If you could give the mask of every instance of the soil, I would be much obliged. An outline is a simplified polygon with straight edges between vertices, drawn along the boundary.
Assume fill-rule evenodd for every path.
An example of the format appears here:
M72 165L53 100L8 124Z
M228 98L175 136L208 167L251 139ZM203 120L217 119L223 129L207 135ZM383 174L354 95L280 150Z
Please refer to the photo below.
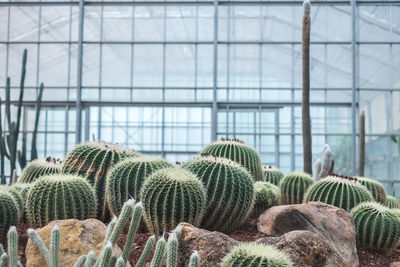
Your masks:
M386 256L359 249L358 254L360 262L360 266L365 267L389 267L391 262L400 262L400 249L394 250L390 256ZM255 219L249 219L242 227L228 235L231 237L239 241L246 242L251 242L263 236L257 230ZM137 233L135 239L133 246L133 250L129 259L131 265L134 266L139 258L150 234L148 233ZM28 226L23 224L22 224L17 227L18 235L19 255L21 263L25 266L26 262L25 254L25 250L28 239L27 233ZM122 234L116 243L122 248L125 243L126 236ZM148 262L152 257L153 251L149 257Z

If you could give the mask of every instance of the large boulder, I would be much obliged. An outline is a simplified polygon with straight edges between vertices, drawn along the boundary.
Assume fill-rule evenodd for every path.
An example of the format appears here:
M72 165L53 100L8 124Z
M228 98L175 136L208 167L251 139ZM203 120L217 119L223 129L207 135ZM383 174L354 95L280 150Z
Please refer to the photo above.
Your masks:
M353 218L344 210L331 205L319 202L312 202L303 204L293 205L276 206L269 209L260 216L257 223L258 230L268 236L280 236L293 231L302 230L306 230L319 235L327 240L335 251L334 254L336 258L340 257L343 264L339 266L358 266L359 264L356 246L356 232Z
M186 223L181 223L178 225L182 226L182 231L181 236L179 240L179 253L178 266L188 266L189 259L194 250L197 250L201 257L201 266L219 266L220 263L223 257L229 252L231 248L240 243L232 238L222 233L214 231L213 232L194 227L193 225Z
M37 230L38 233L44 241L47 247L49 247L51 231L56 224L60 230L60 266L73 266L77 259L82 255L87 254L91 251L94 251L98 257L103 246L106 233L106 227L102 222L95 219L90 219L83 221L72 219L64 220L53 221L44 227ZM46 266L46 263L42 255L32 241L29 238L25 252L27 261L26 266ZM123 252L116 246L112 254L118 256Z

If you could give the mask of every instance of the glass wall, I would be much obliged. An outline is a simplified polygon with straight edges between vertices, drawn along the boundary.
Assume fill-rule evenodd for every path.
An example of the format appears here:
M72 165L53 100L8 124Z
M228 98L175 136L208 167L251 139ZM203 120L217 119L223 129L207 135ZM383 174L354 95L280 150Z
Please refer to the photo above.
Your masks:
M182 161L192 157L215 138L225 137L241 139L253 146L260 152L264 164L276 165L286 172L302 169L301 104L301 30L302 10L301 1L237 1L128 1L0 1L0 98L5 99L4 88L6 77L11 77L12 100L17 101L22 52L24 48L28 48L28 59L25 96L23 132L29 140L33 128L34 104L40 82L45 82L44 100L39 129L38 147L40 156L55 156L61 158L79 141L98 139L126 144L144 153L161 156L173 161ZM400 5L395 1L327 1L313 3L311 15L311 107L314 159L319 157L324 143L330 144L335 156L337 169L346 174L353 174L357 163L358 115L361 110L366 110L367 153L366 175L382 181L389 191L396 190L400 195L400 161L397 149L388 136L400 128ZM78 116L82 123L76 124Z

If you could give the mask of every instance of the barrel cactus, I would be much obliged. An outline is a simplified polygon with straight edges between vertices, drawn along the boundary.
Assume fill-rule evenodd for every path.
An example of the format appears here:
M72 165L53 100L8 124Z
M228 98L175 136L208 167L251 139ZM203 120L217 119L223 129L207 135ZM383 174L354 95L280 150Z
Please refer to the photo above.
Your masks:
M27 198L29 191L32 188L33 184L34 183L29 183L23 184L25 183L18 184L18 183L12 186L19 195L22 200L22 214L20 214L20 221L24 223L27 222L26 216L26 212Z
M18 211L18 214L21 216L23 214L24 208L24 203L22 198L18 191L13 187L15 186L6 186L2 185L4 186L0 186L0 190L3 191L5 191L11 194L14 199L15 204L16 203Z
M300 172L292 172L284 177L281 181L280 184L281 195L280 198L280 204L284 205L293 204L298 204L302 203L305 194L307 190L313 183L313 178L308 174Z
M136 200L140 200L140 191L145 180L149 175L158 170L163 168L172 167L172 164L160 158L153 157L141 156L142 157L128 158L118 163L111 171L110 176L107 182L107 198L112 213L118 216L124 202L131 198Z
M26 211L28 220L31 226L36 227L42 227L46 225L51 221L65 219L76 219L83 220L94 217L96 212L96 199L93 189L87 181L83 177L72 175L55 174L55 175L44 176L37 180L29 191L27 199Z
M376 201L384 205L386 204L386 191L382 184L379 182L375 180L363 177L356 177L359 182L366 187L371 194L375 201Z
M278 201L280 194L280 188L275 185L271 183L267 182L256 182L254 185L256 196L256 198L251 217L257 217L270 207L278 205Z
M263 169L264 176L265 178L265 182L269 182L273 184L278 186L281 180L284 176L284 175L279 169L272 166L264 166Z
M18 183L31 183L35 181L40 177L46 175L52 174L56 174L60 172L62 164L61 161L50 157L47 157L47 158L35 160L27 164L27 165L23 170L21 175L18 180Z
M330 175L311 186L308 190L304 198L304 202L318 201L333 205L343 209L349 211L360 203L365 202L373 201L372 196L365 186L361 185L356 178L344 176L336 176Z
M249 171L253 177L254 181L264 181L264 177L262 168L261 161L259 154L251 147L247 145L243 142L239 140L235 139L232 140L228 139L221 139L221 141L214 142L203 149L202 153L207 153L219 157L223 157L239 163Z
M400 204L398 200L394 197L389 195L387 195L386 202L386 206L390 208L396 209L400 209Z
M254 243L242 243L232 248L230 252L223 258L221 265L223 267L256 267L260 266L267 267L290 267L294 265L289 258L282 252L272 246Z
M7 233L10 227L17 224L19 218L18 207L14 198L10 193L5 190L0 190L0 242L1 244L5 244L7 240Z
M400 217L392 210L376 202L366 202L360 204L351 210L350 213L353 216L357 233L357 244L358 246L371 251L375 251L387 254L390 254L393 249L397 248L400 243Z
M138 154L132 150L118 144L110 143L99 141L92 142L87 142L77 146L68 154L63 162L62 169L62 173L67 174L75 174L80 175L86 178L94 188L96 194L98 206L97 211L97 218L103 221L109 221L110 215L106 199L106 182L110 169L121 160L126 158L138 156Z
M180 222L187 222L199 227L205 210L206 200L206 192L200 180L193 174L178 167L176 168L167 168L156 171L146 179L143 185L141 193L141 198L144 208L144 219L147 227L151 233L158 235L165 231L173 230Z
M204 155L190 160L181 166L195 174L203 183L206 188L207 194L207 206L204 218L200 227L210 230L215 230L227 233L231 232L242 224L250 214L254 199L254 193L253 180L249 172L239 164L228 159L209 155Z

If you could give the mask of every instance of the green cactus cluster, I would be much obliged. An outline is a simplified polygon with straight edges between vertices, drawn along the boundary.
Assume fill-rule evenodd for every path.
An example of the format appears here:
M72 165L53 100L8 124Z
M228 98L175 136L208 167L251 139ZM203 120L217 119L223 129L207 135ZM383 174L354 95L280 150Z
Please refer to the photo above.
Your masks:
M395 209L400 209L400 203L395 197L388 195L387 195L386 199L386 203L385 205L390 208Z
M300 172L293 172L288 174L281 180L280 185L280 189L281 193L280 198L280 204L283 205L294 204L298 204L302 203L305 194L307 190L313 183L313 178L308 174Z
M0 190L0 242L4 244L7 237L7 233L10 227L11 226L15 225L18 223L19 215L20 217L18 206L12 194L9 192L5 190Z
M371 193L374 200L384 205L386 204L386 191L383 185L379 182L375 180L363 177L356 177L358 182L359 182L367 188L370 193Z
M275 167L271 166L263 166L264 180L265 182L269 182L275 185L279 186L279 184L284 175L282 172L282 171Z
M29 191L26 208L28 221L32 227L42 227L48 224L50 221L62 219L75 219L84 220L92 217L95 215L96 207L96 199L93 189L85 179L79 176L71 175L55 174L57 175L44 176L37 180Z
M294 265L289 258L282 252L272 246L254 243L242 243L232 248L230 252L224 257L221 263L221 267L256 267L260 266L267 267L290 267Z
M198 227L202 219L206 204L206 192L200 180L192 173L179 167L175 168L167 168L156 171L146 179L143 185L141 193L141 198L144 208L144 218L146 225L150 232L159 235L164 231L168 231L174 228L181 222L188 222Z
M186 169L195 174L202 182L206 188L207 194L207 206L204 218L201 224L202 229L215 230L227 233L231 232L242 224L248 217L254 202L255 194L253 184L253 180L250 174L247 170L237 163L228 159L209 155L204 153L202 156L192 159L181 166Z
M18 234L15 226L11 226L8 231L7 238L7 253L4 249L3 245L0 245L0 255L1 253L0 262L0 266L3 267L17 267L21 266L22 267L22 265L18 258Z
M278 201L280 196L280 188L275 185L271 183L267 182L256 182L255 184L254 182L254 187L256 195L255 202L253 208L251 217L255 218L262 214L265 210L269 209L270 207L278 205Z
M376 202L364 202L353 208L350 212L354 219L357 233L357 245L362 248L373 251L389 254L400 244L400 217L392 210Z
M18 180L18 183L31 183L35 182L38 178L45 175L56 174L60 172L62 165L61 161L50 157L46 157L48 158L34 160L27 164L27 165L23 170L21 175Z
M107 199L112 213L118 216L124 202L131 198L136 200L140 200L140 191L146 178L154 172L160 169L171 167L174 166L163 159L154 157L141 156L139 157L124 159L113 167L107 182Z
M253 177L254 181L264 181L264 177L262 168L261 161L259 154L251 147L247 145L243 142L237 139L229 140L231 139L221 139L221 141L214 142L203 149L202 153L205 153L219 157L223 157L239 163L249 171Z
M98 206L97 207L97 218L106 222L110 220L111 216L106 199L106 181L111 168L120 161L128 157L135 157L139 155L138 153L121 145L113 143L109 143L101 141L95 141L93 142L86 142L75 147L64 159L61 172L67 174L75 174L80 175L86 178L94 188L96 194Z
M24 211L24 202L21 195L20 194L16 189L14 186L0 186L0 190L3 191L5 191L11 194L17 207L18 211L19 217L21 217Z
M28 194L33 185L33 183L20 184L18 183L12 186L19 195L22 200L22 212L20 215L20 222L23 223L27 223L26 209L27 201Z
M359 183L356 178L344 176L338 176L330 175L311 186L308 190L304 198L304 202L319 201L325 203L330 204L343 209L349 212L353 208L359 204L363 202L368 202L373 201L373 197L367 189L367 188Z

